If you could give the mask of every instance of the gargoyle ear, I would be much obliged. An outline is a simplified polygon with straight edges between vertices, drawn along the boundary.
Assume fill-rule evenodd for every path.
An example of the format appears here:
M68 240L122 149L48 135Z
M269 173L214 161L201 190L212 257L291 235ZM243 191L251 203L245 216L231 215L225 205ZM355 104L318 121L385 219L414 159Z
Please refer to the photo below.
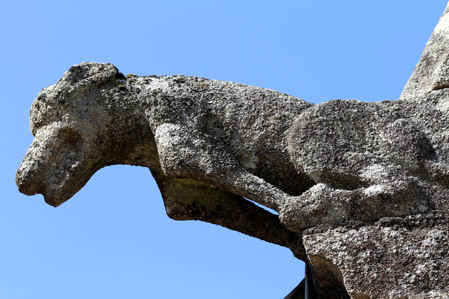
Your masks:
M63 76L62 80L68 82L72 85L85 85L86 83L91 84L97 84L97 85L119 79L126 79L124 75L113 65L109 63L101 63L85 62L80 64L72 66Z

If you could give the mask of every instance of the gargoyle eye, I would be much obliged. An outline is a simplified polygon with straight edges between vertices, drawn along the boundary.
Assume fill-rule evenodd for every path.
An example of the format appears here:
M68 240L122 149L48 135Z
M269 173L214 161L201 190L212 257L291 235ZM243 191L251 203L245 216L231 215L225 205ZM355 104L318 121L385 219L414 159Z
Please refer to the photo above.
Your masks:
M58 129L57 138L60 140L65 144L71 146L73 146L77 144L81 141L81 135L75 130L71 128L63 128L59 130Z

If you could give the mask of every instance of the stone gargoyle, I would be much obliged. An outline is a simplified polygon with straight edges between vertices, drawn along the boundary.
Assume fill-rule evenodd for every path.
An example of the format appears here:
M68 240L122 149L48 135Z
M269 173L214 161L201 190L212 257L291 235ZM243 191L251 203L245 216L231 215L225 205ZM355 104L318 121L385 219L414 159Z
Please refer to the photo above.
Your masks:
M352 100L335 100L320 104L315 104L275 91L239 84L186 76L125 76L112 64L84 63L71 67L57 83L42 90L32 105L30 119L34 140L17 172L16 181L20 191L28 195L42 194L49 205L58 206L79 191L96 171L108 165L124 164L148 167L160 188L168 216L177 220L195 219L214 223L291 249L299 259L308 260L302 237L305 229L326 226L370 225L382 220L449 210L449 57L447 19L436 30L421 61L400 100L369 103ZM342 266L336 277L340 284L344 275L346 288L350 290L351 282ZM381 295L354 298L382 298L384 289L368 293ZM251 201L275 210L278 216L258 206ZM346 292L344 296L330 295L321 298L346 298ZM336 289L331 282L327 287L336 294ZM326 288L324 278L320 286Z
M439 200L449 181L448 114L444 103L430 98L372 103L338 100L317 105L274 91L244 85L185 76L159 77L124 76L112 64L84 63L70 68L58 83L42 90L33 104L31 112L31 129L35 139L17 173L16 181L21 192L30 195L42 192L47 203L57 206L68 199L80 189L99 168L114 164L144 165L151 170L161 190L168 215L176 220L212 216L239 198L246 198L277 211L282 224L291 231L300 232L306 228L323 224L339 224L349 221L374 221L386 216L403 216L423 213L440 205ZM199 203L210 195L234 198L228 202L222 198L219 203Z

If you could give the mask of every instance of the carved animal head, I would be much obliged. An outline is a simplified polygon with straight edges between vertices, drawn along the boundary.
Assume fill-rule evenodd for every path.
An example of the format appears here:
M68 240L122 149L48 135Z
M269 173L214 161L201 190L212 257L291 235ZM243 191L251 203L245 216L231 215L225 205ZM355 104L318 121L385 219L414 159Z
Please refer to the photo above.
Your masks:
M110 154L113 145L109 137L111 128L114 120L107 107L111 100L105 92L125 78L112 64L84 63L70 68L57 83L42 90L37 97L32 105L30 116L30 124L34 139L16 175L16 182L21 192L28 195L43 194L46 202L51 205L57 206L75 194L99 168L115 163Z

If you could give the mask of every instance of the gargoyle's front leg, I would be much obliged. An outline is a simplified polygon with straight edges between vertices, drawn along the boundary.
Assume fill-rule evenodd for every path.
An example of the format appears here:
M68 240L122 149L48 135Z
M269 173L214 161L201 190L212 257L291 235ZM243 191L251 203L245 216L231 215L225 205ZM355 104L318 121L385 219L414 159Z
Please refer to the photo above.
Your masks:
M272 209L279 211L284 205L286 199L290 196L279 189L266 182L262 179L250 173L240 166L237 160L229 152L221 141L198 131L175 124L166 123L157 127L155 131L155 137L161 165L162 169L167 176L191 178L202 181L206 181L227 191L242 196Z
M424 213L434 208L430 198L435 189L435 186L419 182L417 178L413 177L406 177L404 178L398 178L394 181L377 184L364 188L360 188L353 190L348 190L336 189L329 185L321 183L314 186L284 206L280 214L280 220L289 230L293 231L300 232L307 228L313 227L321 224L336 225L341 225L350 221L374 222L384 217L401 217Z

